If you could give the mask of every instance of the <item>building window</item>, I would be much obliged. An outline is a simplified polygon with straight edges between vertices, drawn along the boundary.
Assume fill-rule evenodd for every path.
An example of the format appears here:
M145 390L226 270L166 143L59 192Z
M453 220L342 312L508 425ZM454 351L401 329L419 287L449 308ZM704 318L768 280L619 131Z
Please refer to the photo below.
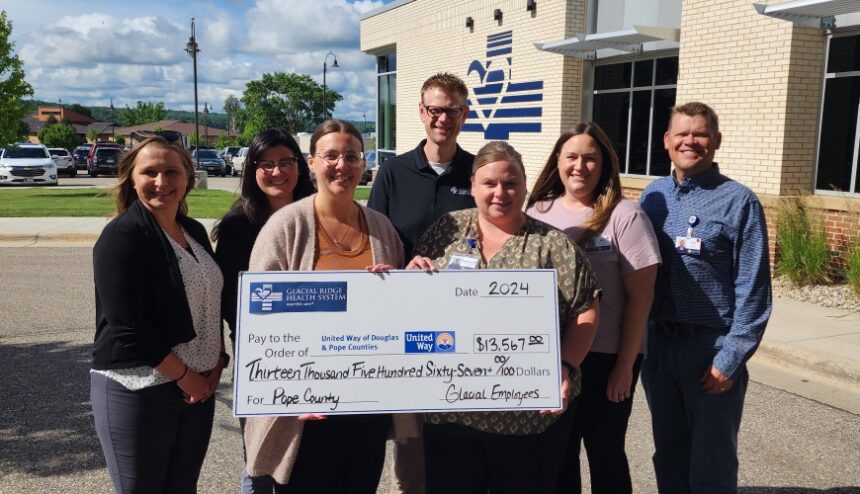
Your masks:
M377 134L376 138L377 154L377 162L379 166L396 154L396 54L393 53L377 57Z
M669 157L663 146L662 139L667 129L670 112L675 103L678 63L678 56L594 66L594 83L592 119L606 131L619 156L621 173L636 175L655 176L667 176L670 169Z
M822 191L836 191L854 193L860 193L860 172L858 172L858 147L860 147L860 134L858 130L858 119L860 119L860 92L860 35L834 37L830 39L824 85L824 94L819 135L818 159L816 177L816 189Z

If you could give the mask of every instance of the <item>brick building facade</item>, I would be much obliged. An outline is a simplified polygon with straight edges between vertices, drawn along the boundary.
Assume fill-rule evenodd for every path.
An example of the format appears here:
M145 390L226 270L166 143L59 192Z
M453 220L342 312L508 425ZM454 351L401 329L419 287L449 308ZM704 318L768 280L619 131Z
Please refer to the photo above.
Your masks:
M380 159L412 149L425 134L418 116L420 86L433 72L448 71L461 76L470 88L470 113L459 142L473 153L487 140L505 139L523 154L530 183L534 181L558 135L580 120L595 120L609 133L622 161L622 183L628 196L634 199L650 181L669 172L670 164L661 142L672 104L695 100L706 102L719 113L724 142L716 157L724 173L755 190L769 211L769 223L780 198L801 196L803 204L825 220L834 251L840 251L858 235L860 212L860 124L860 3L843 0L763 1L756 6L746 0L399 0L365 15L361 22L361 49L379 59L379 114L376 122Z

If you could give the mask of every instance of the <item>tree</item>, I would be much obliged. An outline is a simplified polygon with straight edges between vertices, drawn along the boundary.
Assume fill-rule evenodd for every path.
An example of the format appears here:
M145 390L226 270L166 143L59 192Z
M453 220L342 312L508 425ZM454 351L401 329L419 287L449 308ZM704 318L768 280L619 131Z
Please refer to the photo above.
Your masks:
M86 134L86 138L88 142L92 142L93 143L97 142L98 138L98 133L95 128L91 127L87 130Z
M155 122L166 119L167 111L163 102L151 103L137 101L135 109L127 107L119 113L119 123L123 126L132 126Z
M80 144L80 139L73 126L67 123L55 123L43 127L38 133L39 140L47 147L58 147L68 149L72 149Z
M244 128L241 136L247 140L266 128L280 128L292 134L312 129L323 118L322 87L305 74L283 73L278 72L271 74L264 74L262 79L248 82L241 98L244 108L240 113ZM341 95L329 89L326 93L326 105L330 112L334 110L336 102L344 99Z
M6 146L16 141L22 129L21 122L26 115L26 111L22 101L23 97L33 95L33 89L24 79L25 75L22 62L14 52L14 44L9 40L12 30L12 23L8 20L6 11L0 11L0 147Z
M116 142L118 144L123 145L125 144L125 140L124 136L120 135L115 135L114 138L114 142Z
M68 104L64 106L68 110L73 111L77 113L94 119L94 117L89 107L84 106L79 104Z
M236 135L236 121L240 107L240 102L234 95L230 95L225 99L223 107L227 115L227 127L228 135Z
M220 149L226 147L234 145L233 142L233 138L226 135L219 135L216 139L214 146L216 149Z

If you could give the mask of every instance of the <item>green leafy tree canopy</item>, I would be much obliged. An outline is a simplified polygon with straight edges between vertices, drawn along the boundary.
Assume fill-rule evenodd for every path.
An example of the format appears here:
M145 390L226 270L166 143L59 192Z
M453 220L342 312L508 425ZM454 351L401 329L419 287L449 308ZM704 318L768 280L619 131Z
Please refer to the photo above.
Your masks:
M270 74L264 74L261 79L248 82L240 102L245 106L239 113L244 127L242 134L243 140L247 141L262 130L269 128L280 128L292 134L313 129L318 123L324 119L322 86L311 79L309 75L277 72ZM336 103L344 98L339 93L329 89L326 93L326 105L330 113L334 110Z
M5 11L0 11L0 146L6 146L16 141L19 137L22 129L21 120L26 116L26 110L21 98L33 95L33 89L25 80L25 75L22 62L14 52L14 44L10 40L12 29L12 24Z
M166 119L167 111L163 102L152 103L137 101L135 108L127 107L119 113L119 123L123 126L132 126L155 122Z
M71 150L80 144L80 138L73 126L67 123L55 123L44 126L38 133L39 140L47 147L58 147Z

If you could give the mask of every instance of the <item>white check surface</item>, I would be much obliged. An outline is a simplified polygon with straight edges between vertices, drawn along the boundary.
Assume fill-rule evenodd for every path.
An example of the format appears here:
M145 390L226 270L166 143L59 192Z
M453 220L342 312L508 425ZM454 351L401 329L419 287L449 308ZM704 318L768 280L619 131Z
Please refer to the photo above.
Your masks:
M556 278L554 270L477 270L435 272L395 271L380 276L365 272L287 272L241 273L239 285L237 347L234 369L234 412L235 416L444 411L561 409L559 338Z

